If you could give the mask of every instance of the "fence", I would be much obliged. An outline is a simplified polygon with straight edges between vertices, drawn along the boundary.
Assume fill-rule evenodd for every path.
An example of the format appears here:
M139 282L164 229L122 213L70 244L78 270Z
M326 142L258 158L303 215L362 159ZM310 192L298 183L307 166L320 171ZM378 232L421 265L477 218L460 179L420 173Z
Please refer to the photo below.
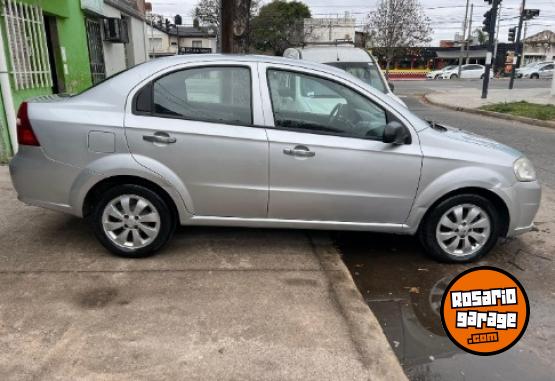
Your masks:
M40 7L11 0L4 0L4 14L8 43L12 77L15 89L20 90L39 87L48 87L52 86L52 82L47 42L42 10Z

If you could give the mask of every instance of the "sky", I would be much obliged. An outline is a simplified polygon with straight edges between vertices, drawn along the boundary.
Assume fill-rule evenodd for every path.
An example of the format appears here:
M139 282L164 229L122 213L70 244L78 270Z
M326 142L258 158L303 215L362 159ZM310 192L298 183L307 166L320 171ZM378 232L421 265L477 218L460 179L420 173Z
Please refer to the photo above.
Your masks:
M434 31L432 45L439 45L439 40L453 39L456 32L462 33L462 28L466 4L465 0L421 0L425 13L431 18ZM379 0L343 0L339 3L321 0L303 0L309 6L313 17L326 17L340 15L348 12L357 19L357 25L361 27L367 22L368 15L376 6ZM528 22L527 34L528 36L547 29L555 31L555 0L527 0L526 9L540 9L540 17ZM177 13L182 15L185 24L192 24L191 12L198 0L147 0L153 4L153 12L170 17ZM499 37L500 42L506 42L509 28L517 25L519 12L523 0L502 0L501 19ZM472 19L472 30L482 26L483 16L489 6L484 0L469 0L470 4L474 4L474 11ZM262 0L263 5L271 0Z

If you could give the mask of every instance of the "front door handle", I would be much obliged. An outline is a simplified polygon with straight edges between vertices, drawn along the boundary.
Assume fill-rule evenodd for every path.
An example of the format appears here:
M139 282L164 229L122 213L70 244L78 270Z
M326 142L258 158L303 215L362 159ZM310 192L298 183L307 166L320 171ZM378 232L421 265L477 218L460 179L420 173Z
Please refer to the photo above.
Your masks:
M284 154L291 156L301 157L306 158L313 157L317 154L316 153L312 151L310 151L308 147L302 145L298 145L293 148L285 148L283 151Z
M173 137L171 137L168 133L164 132L156 132L152 135L144 135L142 140L153 143L166 144L171 144L176 143L177 139Z

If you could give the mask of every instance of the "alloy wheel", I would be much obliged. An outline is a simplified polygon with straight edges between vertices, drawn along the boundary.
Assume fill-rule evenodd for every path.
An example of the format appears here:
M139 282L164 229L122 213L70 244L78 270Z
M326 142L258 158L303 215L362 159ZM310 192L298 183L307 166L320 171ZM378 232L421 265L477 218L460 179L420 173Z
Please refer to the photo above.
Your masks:
M106 204L102 216L102 226L105 234L114 244L124 249L133 250L139 249L147 246L153 242L159 234L161 225L161 221L159 212L150 201L143 197L131 194L122 194Z
M446 211L439 220L436 229L436 239L440 247L449 254L455 256L469 256L479 251L487 242L491 233L491 220L487 213L479 206L472 204L464 204L455 206Z

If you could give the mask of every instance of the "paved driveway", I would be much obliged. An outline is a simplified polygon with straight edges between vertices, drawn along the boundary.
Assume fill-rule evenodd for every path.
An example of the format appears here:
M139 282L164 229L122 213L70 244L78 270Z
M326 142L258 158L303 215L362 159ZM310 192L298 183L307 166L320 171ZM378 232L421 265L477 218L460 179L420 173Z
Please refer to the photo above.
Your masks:
M364 303L336 252L326 240L304 231L199 228L179 230L168 248L152 259L128 260L112 257L98 244L84 222L72 217L24 205L17 201L5 166L0 169L0 380L53 379L100 379L105 380L172 379L242 379L311 379L316 380L361 379L404 379L403 374L376 320Z

